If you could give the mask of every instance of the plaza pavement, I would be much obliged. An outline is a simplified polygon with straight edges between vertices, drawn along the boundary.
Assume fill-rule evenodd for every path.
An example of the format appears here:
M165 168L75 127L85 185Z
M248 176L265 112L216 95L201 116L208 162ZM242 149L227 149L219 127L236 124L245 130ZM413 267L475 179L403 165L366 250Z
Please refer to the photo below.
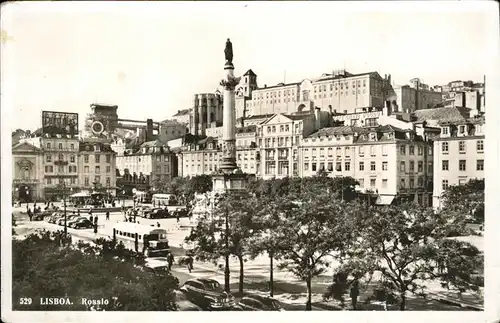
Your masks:
M292 304L304 304L307 290L305 284L288 271L276 269L277 262L275 261L274 275L275 297L282 302ZM137 221L146 225L155 225L159 222L161 227L167 229L169 242L174 254L177 258L183 254L184 239L189 233L189 228L192 224L188 218L181 218L178 224L176 219L146 219L137 217ZM461 295L449 291L443 288L437 283L429 282L428 287L428 296L432 299L450 304L454 310L457 305L467 309L483 310L483 300L473 295L465 293ZM244 278L246 289L250 288L257 292L267 290L267 283L269 279L269 257L261 256L253 260L248 260L244 266ZM195 261L193 270L190 274L185 266L174 265L173 271L192 277L201 277L215 279L222 283L224 282L224 274L223 259L216 263ZM98 237L112 237L112 225L125 219L121 212L110 213L110 220L105 220L105 214L99 215L99 225L97 235L91 230L79 230L68 228L68 232L74 236L74 241L81 239L90 241ZM313 296L313 303L332 309L338 309L336 302L326 302L322 301L322 295L330 283L334 266L330 266L329 270L313 280L312 288ZM61 230L63 227L43 221L31 222L27 221L24 225L52 230ZM230 261L231 282L235 283L239 282L239 262L233 256ZM359 302L363 301L372 290L368 287L365 291L361 291ZM409 297L409 309L413 298ZM25 210L25 206L16 211ZM346 300L348 303L350 297L346 296ZM415 302L423 301L414 298ZM382 305L377 309L381 310Z

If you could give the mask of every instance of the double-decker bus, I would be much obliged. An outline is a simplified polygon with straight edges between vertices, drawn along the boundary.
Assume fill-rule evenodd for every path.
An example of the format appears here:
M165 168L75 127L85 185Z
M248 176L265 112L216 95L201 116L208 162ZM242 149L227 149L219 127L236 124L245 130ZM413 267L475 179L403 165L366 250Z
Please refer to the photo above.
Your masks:
M146 257L159 257L168 255L170 251L167 236L167 232L165 229L129 222L118 222L113 228L113 240L122 241L126 248L139 252L143 252Z

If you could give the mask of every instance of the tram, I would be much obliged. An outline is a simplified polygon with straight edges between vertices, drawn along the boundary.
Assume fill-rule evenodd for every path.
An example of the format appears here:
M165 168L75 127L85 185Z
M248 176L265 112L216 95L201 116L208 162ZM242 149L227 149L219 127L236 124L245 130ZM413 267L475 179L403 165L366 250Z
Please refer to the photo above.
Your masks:
M113 228L113 239L123 242L126 248L139 252L143 252L146 257L160 257L167 256L170 251L167 237L167 233L166 229L129 222L118 222Z

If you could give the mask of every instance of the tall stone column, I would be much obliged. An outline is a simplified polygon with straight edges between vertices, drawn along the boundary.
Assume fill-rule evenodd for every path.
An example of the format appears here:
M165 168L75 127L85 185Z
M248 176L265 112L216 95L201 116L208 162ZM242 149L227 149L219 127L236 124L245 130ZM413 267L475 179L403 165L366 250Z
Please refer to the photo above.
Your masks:
M236 140L235 135L236 120L235 109L235 88L241 79L234 76L234 67L232 62L226 62L224 69L225 75L224 79L219 83L224 87L223 98L223 126L222 133L223 161L220 167L222 170L230 172L237 168L236 159L236 151L235 144Z
M231 191L246 194L246 190L247 176L238 169L236 161L236 142L235 129L236 125L235 104L235 88L239 82L240 78L234 76L234 66L232 63L233 58L232 45L229 38L226 43L225 55L226 61L224 68L224 77L219 84L224 88L223 97L223 113L222 150L222 159L219 165L218 174L213 176L213 192L224 192Z

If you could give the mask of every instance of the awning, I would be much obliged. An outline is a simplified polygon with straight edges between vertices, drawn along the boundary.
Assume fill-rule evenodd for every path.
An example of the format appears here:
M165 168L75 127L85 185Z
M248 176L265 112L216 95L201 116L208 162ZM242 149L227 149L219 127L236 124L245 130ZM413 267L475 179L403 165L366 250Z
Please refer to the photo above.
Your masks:
M78 192L80 193L76 193L72 195L70 196L72 197L89 197L91 196L87 193L83 192Z
M395 195L378 195L377 199L375 203L375 204L380 205L390 205L394 199L395 197Z

